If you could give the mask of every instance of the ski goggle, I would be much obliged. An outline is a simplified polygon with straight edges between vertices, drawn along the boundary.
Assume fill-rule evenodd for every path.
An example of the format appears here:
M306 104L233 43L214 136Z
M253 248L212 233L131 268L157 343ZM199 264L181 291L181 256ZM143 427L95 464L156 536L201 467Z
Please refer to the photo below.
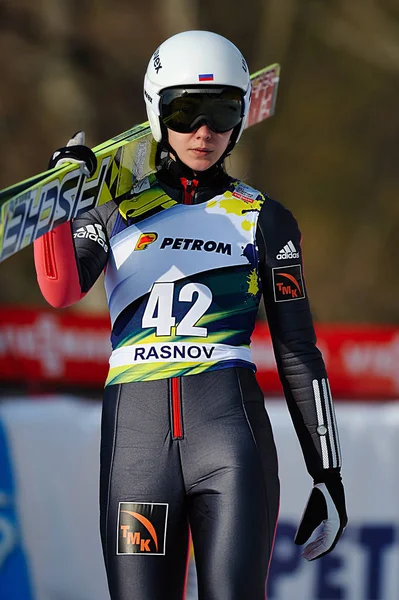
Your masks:
M160 112L161 121L167 128L180 133L188 133L197 129L205 122L215 133L222 133L231 130L241 122L244 107L243 94L238 88L227 87L193 88L179 88L168 88L161 93Z

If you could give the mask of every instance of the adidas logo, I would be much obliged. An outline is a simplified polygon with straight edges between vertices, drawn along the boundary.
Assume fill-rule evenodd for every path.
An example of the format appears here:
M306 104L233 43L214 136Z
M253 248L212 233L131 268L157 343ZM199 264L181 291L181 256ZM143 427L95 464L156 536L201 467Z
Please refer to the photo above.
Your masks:
M73 236L75 238L86 238L96 242L103 248L105 252L108 252L108 246L106 242L106 237L102 227L100 224L83 226L76 230Z
M276 257L277 260L290 259L295 258L299 258L299 253L295 247L291 240L279 251L279 252Z

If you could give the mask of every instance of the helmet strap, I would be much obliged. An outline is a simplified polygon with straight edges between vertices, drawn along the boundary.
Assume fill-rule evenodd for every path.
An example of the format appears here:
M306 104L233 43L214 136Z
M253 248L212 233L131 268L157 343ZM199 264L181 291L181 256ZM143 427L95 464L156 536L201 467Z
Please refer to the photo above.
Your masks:
M181 173L188 179L194 179L195 175L194 171L183 162L180 158L177 153L170 144L167 138L167 133L165 130L165 136L163 132L162 141L158 144L156 161L158 165L163 160L162 153L167 154L170 158L170 160L174 160L178 166Z
M221 163L230 155L236 144L237 139L241 125L241 123L238 124L233 130L231 135L230 138L229 142L225 151L217 163Z

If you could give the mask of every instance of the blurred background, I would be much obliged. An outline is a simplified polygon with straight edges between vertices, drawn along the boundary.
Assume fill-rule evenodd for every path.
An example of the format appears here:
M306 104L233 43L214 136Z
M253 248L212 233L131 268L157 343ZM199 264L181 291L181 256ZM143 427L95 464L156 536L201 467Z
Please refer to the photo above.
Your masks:
M315 316L319 321L393 323L399 321L398 290L399 255L395 232L399 215L399 2L394 0L246 0L245 5L237 0L148 0L144 1L64 0L0 0L0 45L1 67L0 106L0 189L46 169L50 155L78 129L86 130L87 142L92 147L146 119L142 90L144 72L152 52L168 36L186 29L210 29L228 37L241 49L253 72L273 62L281 63L281 76L275 116L245 133L227 169L282 202L295 213L302 229L307 282ZM36 284L31 247L0 264L1 302L44 304ZM101 285L75 310L105 310Z
M156 47L170 35L188 29L208 29L226 36L242 50L252 73L274 62L282 66L275 116L245 132L227 164L228 171L283 203L298 219L303 236L306 280L321 347L327 364L340 427L350 524L334 554L307 565L292 540L311 486L282 396L262 310L254 336L253 351L280 453L282 496L279 526L269 582L270 600L396 600L399 596L399 481L396 458L399 450L399 257L396 229L399 220L399 0L135 0L0 0L0 190L46 169L50 155L79 129L85 130L87 144L92 147L146 119L141 87L147 64ZM8 600L108 600L97 523L98 443L101 393L109 354L109 323L101 280L83 301L68 310L54 311L47 307L36 282L31 246L0 263L0 598ZM196 598L194 562L190 568L189 600Z

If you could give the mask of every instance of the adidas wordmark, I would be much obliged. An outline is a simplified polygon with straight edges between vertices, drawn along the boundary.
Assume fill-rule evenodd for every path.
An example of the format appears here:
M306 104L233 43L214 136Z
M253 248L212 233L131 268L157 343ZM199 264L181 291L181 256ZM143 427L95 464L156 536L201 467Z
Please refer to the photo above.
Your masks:
M90 224L81 227L76 230L73 236L75 238L87 238L98 243L104 250L106 252L108 252L108 246L106 242L106 237L102 227L99 223L94 225Z

